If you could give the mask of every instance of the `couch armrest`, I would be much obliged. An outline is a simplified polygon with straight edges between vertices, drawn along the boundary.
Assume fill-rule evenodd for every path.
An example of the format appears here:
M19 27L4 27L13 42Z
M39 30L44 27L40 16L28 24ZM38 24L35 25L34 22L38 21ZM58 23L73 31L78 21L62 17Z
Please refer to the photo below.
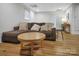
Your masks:
M52 28L52 30L53 38L56 39L56 28Z
M15 30L19 30L19 26L14 26L13 30L14 28L14 32Z
M52 28L52 31L56 31L56 28Z
M52 28L52 32L55 36L56 34L56 28Z

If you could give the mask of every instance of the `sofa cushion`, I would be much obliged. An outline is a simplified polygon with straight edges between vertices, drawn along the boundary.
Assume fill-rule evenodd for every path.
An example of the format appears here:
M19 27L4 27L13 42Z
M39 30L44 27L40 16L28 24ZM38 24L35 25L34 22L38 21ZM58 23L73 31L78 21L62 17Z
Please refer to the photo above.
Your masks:
M41 31L51 31L53 26L53 23L46 23L45 25L41 26Z
M2 33L6 35L4 36L15 37L19 34L24 32L18 31L7 31L9 32L4 32Z
M30 30L34 24L36 24L40 26L45 25L45 23L28 23L28 29Z
M48 31L48 27L46 23L45 25L41 26L41 30L39 31Z
M19 30L26 31L28 30L28 26L26 22L21 22L19 25Z
M35 24L34 24L31 29L32 30L39 31L40 27L39 25Z

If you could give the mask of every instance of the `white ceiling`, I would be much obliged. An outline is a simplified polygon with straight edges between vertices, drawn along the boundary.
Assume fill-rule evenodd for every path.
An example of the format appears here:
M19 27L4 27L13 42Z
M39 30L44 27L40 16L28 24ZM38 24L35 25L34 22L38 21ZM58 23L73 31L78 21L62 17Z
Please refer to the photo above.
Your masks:
M31 9L36 12L49 12L53 11L53 12L58 10L62 10L63 11L67 9L71 4L72 3L24 3L25 6L30 8Z

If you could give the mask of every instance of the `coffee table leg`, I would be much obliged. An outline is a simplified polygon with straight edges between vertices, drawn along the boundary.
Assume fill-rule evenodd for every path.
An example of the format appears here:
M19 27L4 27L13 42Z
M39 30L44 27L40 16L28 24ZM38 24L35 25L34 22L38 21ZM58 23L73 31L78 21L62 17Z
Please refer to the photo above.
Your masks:
M41 40L41 48L43 48L43 40Z
M20 46L20 56L22 53L23 43L21 41Z
M43 50L44 46L44 42L45 41L41 40L41 48L43 53L44 51Z
M31 56L33 56L33 42L31 40Z

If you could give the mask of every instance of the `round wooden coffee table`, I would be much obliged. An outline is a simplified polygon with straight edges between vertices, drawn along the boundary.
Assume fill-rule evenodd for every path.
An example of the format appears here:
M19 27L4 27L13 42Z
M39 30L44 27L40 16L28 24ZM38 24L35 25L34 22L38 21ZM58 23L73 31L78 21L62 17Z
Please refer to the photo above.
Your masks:
M31 48L31 55L33 55L33 47L34 41L38 41L39 39L41 48L43 48L43 41L45 38L45 34L38 32L26 32L28 33L23 33L18 35L18 39L21 43L21 50L23 47L23 43L26 42L30 42ZM21 51L20 50L20 52L21 52Z

